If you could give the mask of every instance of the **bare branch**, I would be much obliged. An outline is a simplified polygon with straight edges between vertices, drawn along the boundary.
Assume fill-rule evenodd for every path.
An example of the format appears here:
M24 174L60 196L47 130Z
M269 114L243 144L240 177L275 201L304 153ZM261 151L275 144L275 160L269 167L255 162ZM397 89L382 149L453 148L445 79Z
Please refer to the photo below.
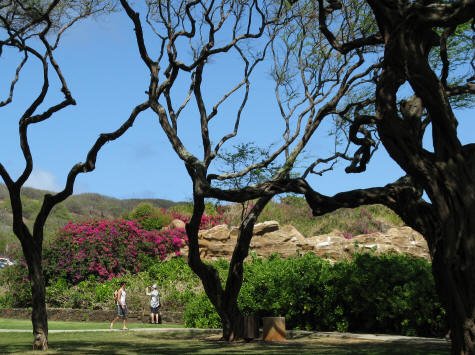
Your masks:
M319 7L318 12L319 23L321 32L324 34L331 46L342 54L346 54L353 50L363 48L369 46L381 45L384 44L383 38L379 33L371 35L367 37L354 39L350 41L343 43L339 43L332 32L328 28L326 23L327 15L331 13L335 10L342 6L340 3L338 8L325 7L323 1L324 0L318 0Z
M446 92L448 96L456 96L464 94L475 94L475 83L471 82L464 85L458 86L450 86L446 88Z
M426 6L416 3L411 7L407 9L414 18L419 22L432 27L451 27L468 21L473 18L473 14L475 13L475 0L458 0L460 1L448 2L431 2Z
M446 87L447 89L447 79L449 72L449 63L447 53L447 40L450 35L454 32L456 28L455 27L445 28L444 30L441 37L440 42L440 55L442 62L441 78L441 82L445 89Z
M15 74L14 78L11 83L10 88L9 95L7 99L3 101L0 102L0 107L2 107L7 105L12 102L15 86L16 84L19 79L19 74L22 69L28 58L28 54L27 51L24 51L24 57L23 59L17 68Z
M120 1L128 16L133 22L135 27L134 30L136 35L136 39L141 57L144 62L151 71L156 64L156 62L152 61L148 55L144 40L143 31L139 15L140 14L135 12L130 6L126 0L120 0Z

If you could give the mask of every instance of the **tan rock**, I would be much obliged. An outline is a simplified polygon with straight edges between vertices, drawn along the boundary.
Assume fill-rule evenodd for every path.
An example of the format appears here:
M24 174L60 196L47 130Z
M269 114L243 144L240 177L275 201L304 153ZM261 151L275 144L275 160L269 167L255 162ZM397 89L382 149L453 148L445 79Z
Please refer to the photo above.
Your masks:
M182 220L176 219L175 219L167 226L171 229L179 228L183 228L184 229L186 224Z
M276 252L284 258L292 257L300 253L312 252L321 257L333 262L351 258L354 252L373 252L377 254L386 253L391 250L398 253L407 253L414 256L430 260L427 244L420 234L408 227L392 228L384 233L375 233L356 236L347 240L339 231L333 231L329 234L305 238L294 226L280 226L275 220L258 224L250 244L250 251L254 252L260 257L267 257ZM234 227L230 229L225 225L221 225L206 231L200 231L199 237L200 253L205 260L214 260L221 257L230 260L235 245L238 232L238 228ZM188 252L187 247L182 249L182 255L187 256Z
M201 239L213 240L217 240L220 241L229 239L230 235L229 230L227 225L223 224L224 225L219 225L212 228L208 230L204 230L200 231L198 237Z
M284 242L289 241L297 243L297 242L304 243L306 238L294 227L291 225L285 225L278 231L280 231L284 238L283 240Z
M218 257L222 257L228 259L230 259L234 250L234 245L226 244L219 244L219 243L211 246L208 250L208 254L212 256Z
M232 228L231 226L230 233L230 238L237 239L237 238L239 234L239 228L234 226Z
M208 249L213 246L213 242L209 240L201 239L199 239L198 243L200 248L204 248Z
M274 231L279 230L280 226L278 222L276 221L264 221L266 222L259 223L254 226L253 233L255 235L261 235Z

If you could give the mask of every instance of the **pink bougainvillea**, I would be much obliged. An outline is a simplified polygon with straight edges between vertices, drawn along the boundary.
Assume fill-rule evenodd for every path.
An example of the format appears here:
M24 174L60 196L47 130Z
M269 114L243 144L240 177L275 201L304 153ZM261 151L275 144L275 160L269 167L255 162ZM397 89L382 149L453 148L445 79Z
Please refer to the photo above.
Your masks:
M89 220L75 223L70 222L60 230L54 243L44 250L44 257L47 261L46 272L54 279L60 277L65 279L74 284L91 277L100 281L109 280L116 276L143 271L152 258L162 260L169 254L180 255L180 248L189 242L184 228L153 230L146 230L142 225L146 216L141 218L137 220ZM202 215L200 229L208 229L220 224L227 223L226 218L220 213L216 215ZM187 223L191 217L179 213L166 211L172 219L179 219Z
M184 229L158 230L147 231L139 227L136 221L116 220L111 221L101 220L89 220L76 223L70 222L60 230L54 244L47 249L45 257L50 267L54 267L55 274L75 283L93 276L96 279L102 281L111 279L129 272L134 273L142 271L144 261L149 258L162 260L168 255L173 253L179 255L180 249L188 240Z

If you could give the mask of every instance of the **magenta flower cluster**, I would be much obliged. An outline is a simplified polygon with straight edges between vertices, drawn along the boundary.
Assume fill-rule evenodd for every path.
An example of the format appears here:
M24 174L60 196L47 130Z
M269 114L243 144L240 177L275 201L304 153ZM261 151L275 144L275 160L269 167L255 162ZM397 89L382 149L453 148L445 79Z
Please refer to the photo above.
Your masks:
M184 228L148 231L141 229L136 221L116 220L111 221L103 220L90 220L77 223L70 222L60 230L54 244L49 248L47 258L48 264L56 268L55 273L73 283L79 282L92 276L99 281L109 280L127 273L137 273L145 269L144 261L148 258L163 260L167 255L172 253L179 255L180 249L188 240Z

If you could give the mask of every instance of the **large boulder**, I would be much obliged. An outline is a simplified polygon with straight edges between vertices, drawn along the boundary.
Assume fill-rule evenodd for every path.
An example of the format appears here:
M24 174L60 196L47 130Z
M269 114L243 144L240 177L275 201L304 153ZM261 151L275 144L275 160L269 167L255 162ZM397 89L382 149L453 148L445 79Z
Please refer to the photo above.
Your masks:
M408 227L396 227L390 229L384 233L374 233L359 235L348 239L344 237L342 233L335 231L329 234L311 237L315 242L315 247L313 251L318 255L325 258L333 260L340 260L343 258L350 258L354 252L366 252L371 251L377 254L386 253L390 251L409 254L413 256L430 260L429 250L426 242L421 234Z
M253 229L253 235L261 235L275 231L279 230L280 226L278 222L276 221L266 221L261 223L255 224L255 225Z
M185 229L186 223L182 221L183 220L175 219L171 221L171 223L166 226L161 229L163 230L176 229L181 228Z
M227 225L219 225L210 229L199 231L198 238L198 242L200 249L200 256L205 260L215 260L220 258L224 258L230 260L236 241L230 239L230 231ZM186 245L180 251L184 257L188 257L188 246Z
M228 240L230 236L229 237L230 232L228 226L226 225L219 225L207 230L203 230L199 231L199 235L198 236L199 240L205 239L206 240L224 241Z
M274 253L278 253L282 257L286 258L305 253L310 251L321 257L332 261L336 261L351 258L354 252L372 252L376 254L385 253L391 250L397 253L405 253L430 260L427 244L421 234L408 227L391 228L386 233L375 233L360 235L348 239L341 232L335 231L328 234L310 237L305 237L294 227L289 225L281 226L275 221L269 221L255 225L253 237L250 246L250 251L254 252L260 257L268 257ZM238 228L234 227L230 229L225 225L220 225L207 230L199 231L199 238L200 254L204 260L215 260L219 258L230 260L237 240ZM184 256L188 256L188 248L186 245L181 252Z

